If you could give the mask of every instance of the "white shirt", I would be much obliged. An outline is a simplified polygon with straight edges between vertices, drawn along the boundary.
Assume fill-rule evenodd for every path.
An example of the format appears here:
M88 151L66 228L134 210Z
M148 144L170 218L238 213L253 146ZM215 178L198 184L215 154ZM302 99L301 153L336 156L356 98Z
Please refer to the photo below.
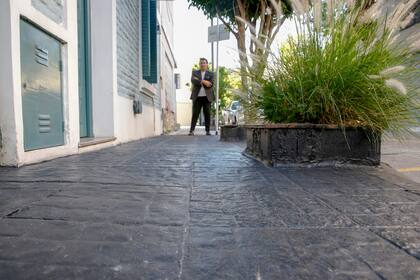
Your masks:
M202 86L198 94L198 97L204 97L206 96L206 92L205 91L204 86ZM201 71L201 75L203 81L204 80L206 71Z

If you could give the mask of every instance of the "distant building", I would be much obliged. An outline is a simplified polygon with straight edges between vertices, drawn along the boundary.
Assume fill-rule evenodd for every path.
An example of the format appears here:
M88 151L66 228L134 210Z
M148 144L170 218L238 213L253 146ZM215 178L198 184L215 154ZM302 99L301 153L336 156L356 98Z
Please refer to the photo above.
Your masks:
M0 0L0 7L0 117L0 165L11 165L16 166L102 148L125 142L162 134L164 130L165 114L170 116L168 123L172 123L176 110L175 99L175 86L173 70L176 65L172 50L173 34L172 3L153 0Z

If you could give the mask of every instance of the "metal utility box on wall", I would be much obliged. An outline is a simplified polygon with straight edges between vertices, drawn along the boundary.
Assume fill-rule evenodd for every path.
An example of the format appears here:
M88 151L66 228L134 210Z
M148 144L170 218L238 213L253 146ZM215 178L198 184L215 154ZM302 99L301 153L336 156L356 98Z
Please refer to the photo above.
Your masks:
M141 114L143 109L142 106L142 105L141 101L137 98L136 97L133 101L133 110L135 115L137 114Z
M22 103L24 134L24 147L26 151L56 146L64 145L63 95L62 92L62 43L58 40L41 30L24 19L21 19L20 24L21 77L22 83Z

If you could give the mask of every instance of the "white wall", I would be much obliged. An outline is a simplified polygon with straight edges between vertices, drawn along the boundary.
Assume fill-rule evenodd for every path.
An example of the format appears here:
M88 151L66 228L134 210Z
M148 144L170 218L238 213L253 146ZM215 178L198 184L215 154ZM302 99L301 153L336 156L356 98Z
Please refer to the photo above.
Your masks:
M55 157L78 152L79 132L79 121L77 66L77 12L76 1L68 1L64 8L64 23L58 24L34 8L31 4L31 0L1 0L0 4L1 28L1 39L0 43L1 53L0 79L1 83L0 125L2 129L4 147L0 155L0 165L18 165L46 160ZM65 146L25 152L23 144L23 128L21 82L20 51L20 17L24 17L33 23L59 39L63 42L63 60L64 64L63 79L63 92L65 131Z
M114 137L118 139L111 143L87 148L79 149L78 145L80 141L79 122L78 71L77 18L77 0L65 1L64 8L63 22L58 24L31 6L31 0L0 0L0 127L2 135L2 147L0 151L0 165L19 165L37 162L90 150L102 148L107 146L162 134L163 126L161 108L152 101L143 104L143 112L137 115L133 114L133 99L129 97L118 95L117 82L116 9L116 0L91 0L91 33L92 119L93 133L95 137ZM64 64L63 79L63 101L65 128L65 144L62 146L25 152L23 144L23 127L21 85L20 48L20 16L25 17L63 42L63 60ZM138 95L142 91L144 96L151 96L153 101L160 97L158 85L151 85L140 79Z
M135 115L133 111L133 98L129 96L118 94L117 71L117 25L116 2L119 0L91 0L91 30L92 100L93 129L94 137L116 137L117 139L113 144L137 140L142 138L154 136L160 134L160 130L155 127L155 107L143 104L143 113ZM148 84L149 94L153 96L157 94L157 88ZM139 87L146 82L143 80Z
M0 163L4 165L12 165L16 164L17 158L17 135L15 132L17 127L15 113L15 90L16 82L12 81L14 77L13 73L17 71L12 68L17 65L13 63L13 50L16 49L15 42L7 39L12 37L12 30L11 9L9 1L0 1L0 38L3 38L0 42L0 124L1 138Z
M157 135L158 132L155 131L155 115L153 106L143 104L143 110L142 114L134 115L132 108L132 100L130 99L119 96L117 96L115 106L116 116L115 120L116 126L116 136L119 142L126 142L136 140L147 137L151 137Z
M156 106L153 100L158 101L160 98L159 84L155 84L151 85L146 81L142 79L141 48L141 44L140 40L141 36L141 30L140 26L141 20L141 12L140 10L138 32L139 39L138 43L140 52L138 57L139 71L137 93L133 88L132 84L130 84L130 92L117 92L121 89L116 89L114 96L114 104L113 108L114 112L114 126L115 136L118 142L126 142L159 135L162 133L162 129L161 108ZM143 101L145 98L148 102L142 102L142 114L134 114L133 109L133 102L134 98L139 98ZM124 47L124 44L131 44L130 47L135 48L131 40L128 42L120 42ZM133 63L137 61L137 57L133 59ZM112 28L116 28L115 22ZM116 39L113 43L118 43ZM138 34L134 34L131 36L135 36ZM120 61L124 61L122 58Z

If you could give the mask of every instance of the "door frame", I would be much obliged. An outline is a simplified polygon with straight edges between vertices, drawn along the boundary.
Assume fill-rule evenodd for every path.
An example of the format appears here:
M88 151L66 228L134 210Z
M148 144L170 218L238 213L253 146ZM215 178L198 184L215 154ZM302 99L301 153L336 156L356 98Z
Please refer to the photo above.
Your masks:
M84 24L83 28L84 50L84 58L83 65L79 65L79 58L78 61L78 72L82 66L85 68L85 73L84 77L86 94L85 95L86 125L87 135L80 138L93 137L92 116L92 76L91 72L92 68L90 63L91 61L91 40L90 36L91 32L90 9L91 5L89 0L77 0L77 7L81 2L83 5L83 10ZM77 31L79 40L79 11L77 14L77 20L78 26ZM78 84L78 90L80 96L80 88ZM78 47L78 55L80 54L79 45ZM80 131L80 120L79 122L79 133ZM79 107L80 105L80 99L79 101ZM80 117L80 111L79 113L79 119Z

